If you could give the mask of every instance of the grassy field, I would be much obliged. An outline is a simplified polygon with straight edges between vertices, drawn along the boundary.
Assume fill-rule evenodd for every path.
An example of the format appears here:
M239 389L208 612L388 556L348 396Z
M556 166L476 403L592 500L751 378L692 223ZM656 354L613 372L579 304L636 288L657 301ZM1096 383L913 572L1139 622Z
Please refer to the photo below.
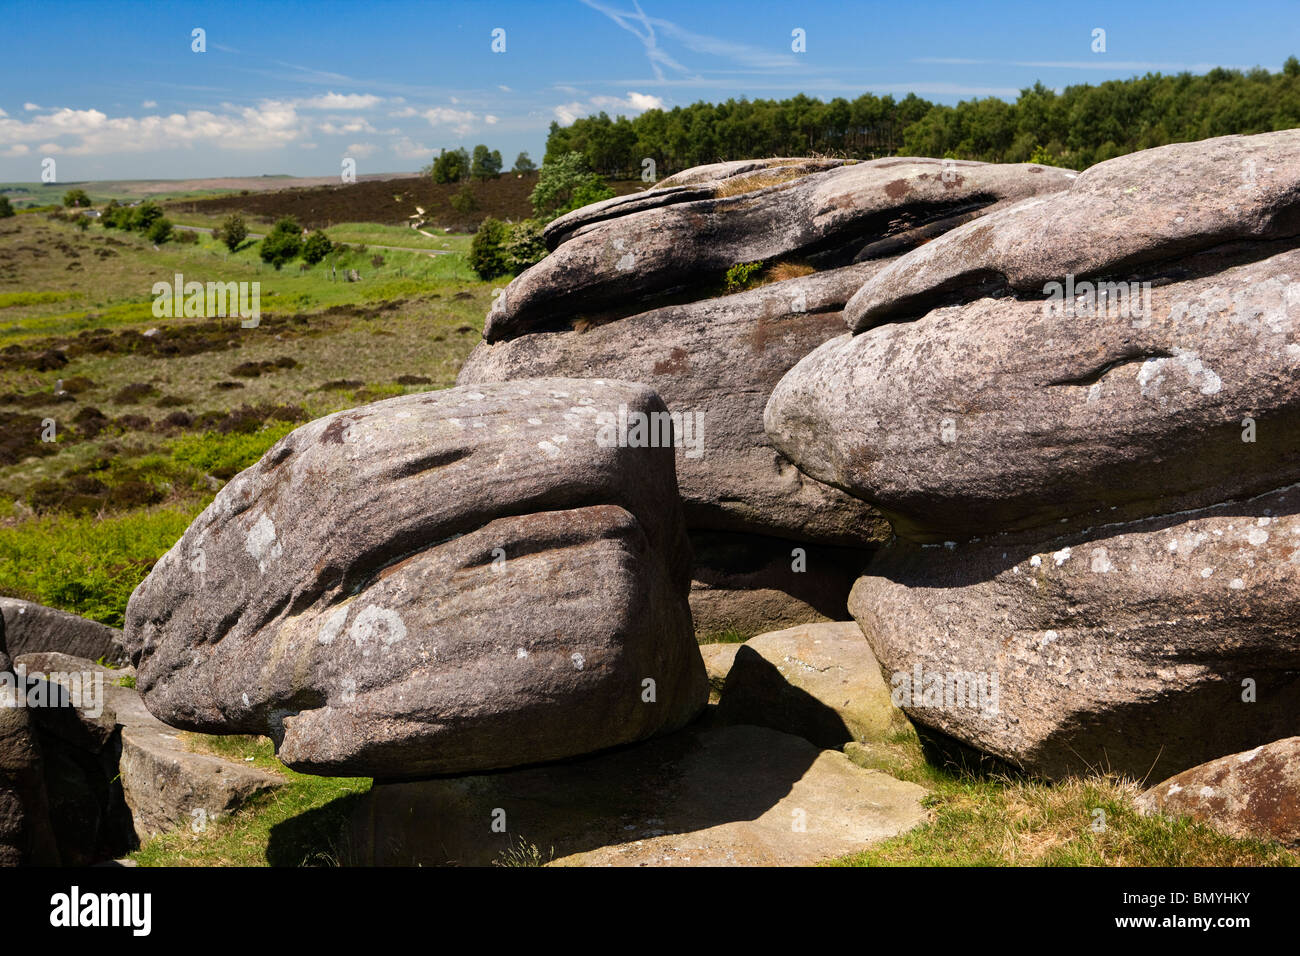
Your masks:
M0 591L119 625L129 593L220 487L295 425L339 409L407 392L449 387L480 334L492 287L475 279L461 253L350 251L305 271L293 264L278 272L260 262L251 242L234 255L206 236L195 245L166 244L157 249L142 238L92 226L86 231L36 214L0 221ZM262 282L262 318L258 328L241 328L238 319L158 319L152 313L152 285L179 272L188 279ZM337 275L355 267L364 278L351 284L331 277L331 264ZM52 422L54 441L41 440Z

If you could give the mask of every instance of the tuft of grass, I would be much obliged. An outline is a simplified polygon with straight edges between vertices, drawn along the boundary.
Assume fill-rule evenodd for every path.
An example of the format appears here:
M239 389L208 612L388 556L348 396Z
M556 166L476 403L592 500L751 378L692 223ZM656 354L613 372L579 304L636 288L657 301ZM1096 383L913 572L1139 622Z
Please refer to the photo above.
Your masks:
M130 856L139 866L330 866L339 864L338 838L355 801L370 789L372 782L369 778L341 778L304 775L285 767L275 758L273 745L267 738L246 736L220 737L186 733L183 738L190 749L244 761L256 767L280 774L287 781L281 789L259 796L229 815L211 820L201 833L184 828L152 838Z
M764 271L763 282L777 282L813 274L816 270L810 265L806 263L787 261L783 261L774 264Z
M28 306L62 301L81 297L81 293L70 291L52 291L22 292L12 292L0 293L0 309L14 307Z
M788 163L775 165L748 173L729 177L720 181L714 190L714 198L725 198L755 191L795 180L808 174L792 166L800 160L792 160Z
M506 867L543 867L554 858L554 847L551 848L548 855L544 855L535 844L525 841L522 837L518 837L516 842L501 852L493 862L493 866Z
M742 629L732 626L719 631L700 634L696 634L697 644L724 643L742 643L757 635L758 631Z
M996 776L951 775L928 764L900 774L933 788L926 800L930 822L865 851L827 862L832 866L1291 866L1300 864L1300 853L1266 842L1231 838L1190 820L1141 815L1132 802L1142 789L1136 782L1108 776L1071 779L1055 783Z

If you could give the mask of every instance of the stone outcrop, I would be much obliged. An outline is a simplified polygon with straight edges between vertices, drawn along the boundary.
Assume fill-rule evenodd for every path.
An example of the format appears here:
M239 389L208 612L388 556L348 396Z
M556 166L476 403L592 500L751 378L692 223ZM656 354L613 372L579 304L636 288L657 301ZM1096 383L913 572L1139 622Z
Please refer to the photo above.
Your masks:
M666 415L662 401L645 386L600 380L540 379L414 394L331 415L294 431L228 484L133 594L126 617L144 699L152 712L173 726L205 732L268 734L285 764L305 772L402 778L516 766L591 752L681 727L704 706L708 686L692 634L688 605L689 551L681 516L671 447L621 447L609 424L620 414Z

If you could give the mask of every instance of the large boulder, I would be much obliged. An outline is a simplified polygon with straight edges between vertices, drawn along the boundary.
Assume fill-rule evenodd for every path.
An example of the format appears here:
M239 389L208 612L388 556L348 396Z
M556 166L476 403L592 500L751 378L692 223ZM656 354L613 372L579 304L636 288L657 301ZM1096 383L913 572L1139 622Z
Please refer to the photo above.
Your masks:
M375 786L357 805L341 847L342 861L359 865L464 865L513 864L701 866L806 865L861 850L924 822L923 788L855 765L839 751L821 751L801 738L750 725L708 730L697 726L661 739L566 763L500 773Z
M0 597L0 614L5 622L7 646L12 657L39 652L56 652L93 661L103 660L114 665L125 663L128 657L121 630L60 610L15 598Z
M1293 487L1239 503L1112 526L1033 545L998 540L948 547L898 544L880 551L850 596L849 607L889 677L893 698L912 719L1035 773L1054 777L1100 769L1142 778L1173 774L1212 759L1300 733L1300 641L1295 624L1300 592L1300 491Z
M889 515L898 534L933 542L1044 526L1052 534L1132 518L1198 508L1281 488L1300 473L1300 252L1255 243L1182 258L1176 274L1151 287L1145 311L1088 300L1058 302L1054 308L1030 299L984 298L831 340L801 361L775 387L764 414L773 446L812 478L859 496Z
M751 173L750 189L732 187L713 197L656 206L654 192L642 193L625 203L576 214L572 222L551 229L556 251L512 281L495 302L483 335L489 342L567 324L576 317L626 308L626 303L715 283L735 264L802 257L822 269L849 264L873 243L893 234L1064 188L1077 173L1032 164L1005 165L906 158L892 158L842 166L767 185L773 169ZM698 190L700 186L680 186L673 189Z
M704 706L708 686L692 634L687 598L690 562L670 447L620 445L612 423L620 413L668 417L662 401L645 385L543 378L405 396L331 415L297 429L227 485L134 592L126 615L143 697L152 712L173 726L205 732L268 734L286 765L307 772L401 778L507 767L587 753L683 726Z
M1176 817L1191 817L1231 836L1246 839L1272 840L1294 847L1300 847L1300 737L1289 737L1195 767L1151 787L1137 798L1137 805L1143 812Z
M953 293L966 300L989 288L1039 294L1046 283L1117 275L1169 261L1233 240L1276 240L1300 235L1300 128L1248 136L1234 135L1144 150L1097 164L1077 176L1065 191L1041 195L958 228L901 258L867 282L844 311L851 330L860 331L884 321L922 314Z
M602 377L641 382L654 388L681 421L676 472L690 528L757 533L830 544L864 545L887 537L889 527L874 509L838 489L809 479L773 448L763 429L763 410L772 389L804 355L844 330L839 311L846 300L881 264L870 262L779 281L737 294L660 308L585 329L521 335L505 341L478 345L456 380L461 385L550 376Z
M838 748L850 742L880 742L911 733L911 726L902 711L891 702L891 689L884 681L879 664L855 621L810 624L760 635L739 646L721 691L720 720L730 723L765 726L802 737L821 747Z

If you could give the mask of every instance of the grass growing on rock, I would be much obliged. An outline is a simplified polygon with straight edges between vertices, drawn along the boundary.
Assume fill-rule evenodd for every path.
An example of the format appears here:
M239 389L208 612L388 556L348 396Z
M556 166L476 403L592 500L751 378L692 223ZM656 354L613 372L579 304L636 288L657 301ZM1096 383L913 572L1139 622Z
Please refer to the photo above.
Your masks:
M185 828L150 839L129 856L140 866L329 866L340 864L338 839L353 803L372 786L368 778L334 778L300 774L283 766L274 756L273 745L267 738L243 736L222 737L187 733L182 736L190 749L248 763L286 778L284 787L258 797L230 815L210 819L201 833Z
M923 801L929 812L929 822L865 851L827 862L828 866L1136 866L1203 867L1300 865L1300 853L1269 842L1234 839L1192 820L1142 816L1133 803L1142 788L1136 782L1102 774L1053 783L941 767L919 758L919 747L901 741L895 746L876 747L850 754L856 763L926 786L931 792Z

